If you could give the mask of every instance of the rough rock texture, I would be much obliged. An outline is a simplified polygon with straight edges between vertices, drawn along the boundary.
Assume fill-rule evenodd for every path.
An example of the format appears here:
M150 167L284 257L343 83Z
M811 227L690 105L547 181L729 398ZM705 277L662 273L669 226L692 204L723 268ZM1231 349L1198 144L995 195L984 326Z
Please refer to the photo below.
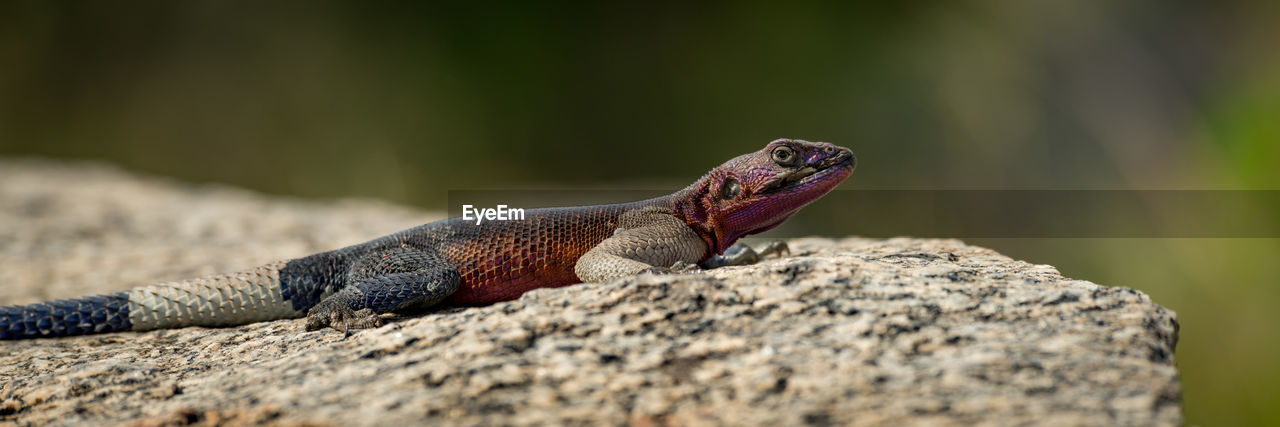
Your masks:
M672 276L642 276L616 282L534 291L513 302L390 318L390 325L346 337L332 331L304 332L299 319L220 329L198 328L0 343L0 421L21 424L163 423L464 424L620 423L655 424L964 424L1173 425L1181 422L1180 387L1173 354L1178 332L1174 315L1139 292L1064 278L1051 266L1029 264L953 240L792 239L793 256L750 266ZM112 291L156 281L238 269L363 240L432 218L427 214L372 202L317 203L260 196L228 188L178 185L94 165L0 160L0 305Z

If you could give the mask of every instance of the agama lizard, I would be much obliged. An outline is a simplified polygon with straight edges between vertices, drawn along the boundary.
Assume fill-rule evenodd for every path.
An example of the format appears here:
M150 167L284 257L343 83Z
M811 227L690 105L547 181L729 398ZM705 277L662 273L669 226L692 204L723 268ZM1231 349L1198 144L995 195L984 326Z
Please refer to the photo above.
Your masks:
M581 282L600 282L647 272L665 274L696 264L704 268L749 262L755 253L732 246L740 238L776 227L807 204L823 196L847 178L855 167L855 158L849 149L826 143L779 138L758 151L730 159L688 187L667 196L629 203L579 207L529 209L523 220L476 223L455 218L429 223L356 245L234 273L146 287L111 294L0 308L0 340L199 326L227 326L306 316L307 331L331 327L343 331L381 326L381 314L442 304L478 305L511 300L534 288L565 286Z

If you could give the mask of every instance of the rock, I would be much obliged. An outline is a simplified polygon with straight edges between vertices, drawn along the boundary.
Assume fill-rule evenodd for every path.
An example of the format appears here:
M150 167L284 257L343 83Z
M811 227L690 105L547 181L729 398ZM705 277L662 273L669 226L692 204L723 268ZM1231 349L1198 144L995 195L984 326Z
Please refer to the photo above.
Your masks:
M195 328L0 343L0 421L32 424L135 423L145 425L197 423L448 424L954 424L1179 425L1181 393L1174 356L1178 327L1174 314L1138 291L1064 278L1052 266L1030 264L954 240L791 239L792 255L751 266L538 290L512 302L391 317L387 326L344 336L333 331L304 332L301 319L217 329ZM237 269L360 241L439 216L368 201L320 203L257 195L228 188L181 185L89 165L0 160L0 305L107 292L156 281Z

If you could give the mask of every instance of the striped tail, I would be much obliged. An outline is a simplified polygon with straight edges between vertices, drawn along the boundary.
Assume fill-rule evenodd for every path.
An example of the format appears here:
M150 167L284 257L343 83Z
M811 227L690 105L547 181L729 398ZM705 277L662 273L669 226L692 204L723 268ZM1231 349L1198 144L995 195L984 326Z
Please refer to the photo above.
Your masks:
M306 313L283 298L278 271L286 264L280 262L242 272L156 285L106 295L17 306L0 307L0 339L16 339L78 335L122 331L138 331L195 326L231 326L263 321L300 317Z

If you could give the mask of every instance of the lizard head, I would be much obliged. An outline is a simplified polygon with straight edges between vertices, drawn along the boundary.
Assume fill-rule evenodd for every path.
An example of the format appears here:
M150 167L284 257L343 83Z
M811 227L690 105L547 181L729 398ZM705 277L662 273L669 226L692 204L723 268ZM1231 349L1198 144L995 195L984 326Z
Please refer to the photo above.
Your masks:
M766 231L779 225L801 208L826 194L847 178L855 168L856 160L849 149L828 143L786 139L779 139L769 143L762 150L737 157L721 165L681 192L675 203L675 213L700 234L715 253L722 253L741 237Z

